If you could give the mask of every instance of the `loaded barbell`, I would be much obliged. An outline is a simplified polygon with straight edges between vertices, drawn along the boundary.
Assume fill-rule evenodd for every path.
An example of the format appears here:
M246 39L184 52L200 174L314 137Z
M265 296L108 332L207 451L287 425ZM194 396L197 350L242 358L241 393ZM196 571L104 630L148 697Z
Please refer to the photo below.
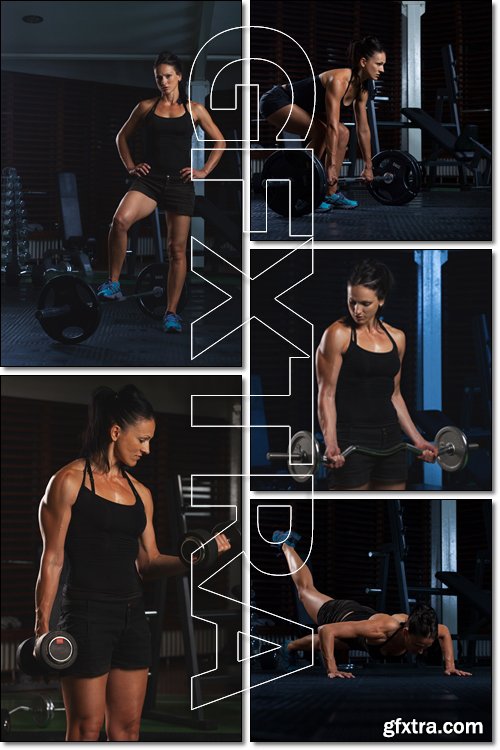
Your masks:
M28 712L32 717L34 724L40 728L46 728L54 717L56 711L65 711L64 707L56 707L51 698L40 694L30 698L31 705L23 705L17 706L11 709L2 709L1 713L2 719L2 735L9 737L12 727L10 717L18 711Z
M77 344L87 339L97 330L101 315L101 302L92 287L77 276L63 274L52 278L46 283L41 291L35 316L46 333L54 340L67 344ZM152 318L161 320L166 310L168 301L167 293L168 263L154 263L144 268L138 276L134 294L127 295L113 302L121 303L132 299L136 301L141 311ZM178 306L179 312L187 302L187 286L185 282Z
M229 523L225 521L219 523L210 531L203 529L195 529L186 533L180 543L179 548L179 557L186 566L191 566L191 562L195 567L203 569L212 567L217 561L219 554L217 544L214 538L217 534L223 532L229 541L233 550L241 540L241 530L234 524L225 529Z
M280 149L269 156L264 163L260 182L266 193L268 206L277 213L285 217L291 216L296 217L311 213L323 202L327 191L327 180L325 170L321 161L307 150L293 149ZM418 161L409 152L394 150L386 150L375 155L372 160L374 182L365 182L361 177L339 178L339 187L351 184L365 184L373 198L385 205L403 205L414 199L421 189L422 175Z
M309 431L299 431L291 438L288 453L268 453L266 458L270 461L287 461L288 471L295 481L301 483L308 481L316 472L321 465L328 465L328 461L321 449L319 443ZM437 462L445 472L457 472L466 466L469 451L478 448L478 444L469 444L463 432L454 426L446 426L439 430L435 437L434 442L438 449ZM345 458L356 452L371 456L384 457L392 455L403 450L408 451L417 455L421 455L422 451L409 443L401 442L390 448L381 450L355 445L350 445L340 454Z

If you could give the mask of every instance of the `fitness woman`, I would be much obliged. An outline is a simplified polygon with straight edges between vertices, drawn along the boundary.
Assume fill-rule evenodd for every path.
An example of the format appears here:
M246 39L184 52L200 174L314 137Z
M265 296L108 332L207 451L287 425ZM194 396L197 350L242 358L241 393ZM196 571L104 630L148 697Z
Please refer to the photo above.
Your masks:
M352 673L339 671L335 657L335 652L345 657L350 649L367 651L371 657L400 656L407 653L421 654L438 639L444 659L444 671L446 675L468 676L472 674L455 668L453 645L449 630L445 625L438 624L436 612L430 607L422 604L415 606L409 615L402 613L391 615L377 612L352 600L334 599L321 593L315 587L311 573L294 548L300 537L296 532L275 531L272 538L273 542L280 543L301 602L311 619L319 626L317 635L305 637L289 643L287 648L289 653L300 650L315 648L321 650L329 678L352 678Z
M293 83L293 105L290 84L274 87L262 96L260 102L260 115L280 131L283 127L288 132L304 137L308 132L309 141L308 145L319 159L324 161L328 185L327 196L317 210L327 211L333 208L354 209L359 203L348 199L337 190L338 179L349 141L349 130L341 121L347 117L352 117L351 106L354 111L358 140L364 164L361 176L367 182L373 181L371 139L366 109L369 94L368 85L369 80L377 81L384 70L387 56L379 40L373 37L366 37L360 41L353 41L348 48L349 68L330 69L312 77ZM316 89L316 102L314 98L314 89Z
M67 722L66 741L97 741L104 720L108 741L137 741L151 657L150 634L142 599L142 579L183 574L187 571L178 557L159 554L153 526L153 503L150 491L127 473L126 468L136 466L141 457L149 452L155 429L152 406L132 384L117 392L107 387L97 389L91 403L81 458L61 468L49 481L39 512L43 549L35 595L36 607L35 638L48 632L51 613L65 557L69 562L70 569L64 592L58 628L69 632L77 641L78 657L61 679ZM219 554L229 549L231 545L223 533L216 537Z
M226 145L222 134L203 105L187 99L179 57L169 52L161 52L154 62L155 81L161 95L156 98L142 101L136 106L118 134L116 141L120 157L129 174L136 178L120 203L113 219L109 235L109 279L98 290L98 296L108 299L117 299L122 296L119 279L127 249L127 232L134 223L148 216L159 206L165 210L166 216L169 268L167 289L168 309L165 314L163 326L166 333L180 333L182 329L181 320L176 312L186 275L186 247L195 198L192 179L205 179L218 163ZM214 140L215 144L203 169L191 169L191 141L193 134L193 122L202 128L210 140ZM136 164L129 149L128 141L139 127L143 128L145 161Z
M329 326L324 333L316 354L316 368L318 384L318 415L325 442L325 455L331 468L329 480L330 489L367 490L402 490L406 488L407 470L406 452L402 451L387 457L366 456L356 452L346 459L340 454L348 445L356 444L375 449L387 449L401 442L401 429L413 444L423 452L419 458L432 463L436 458L437 448L423 438L412 421L400 390L401 370L405 349L405 333L381 321L381 313L393 282L392 274L385 264L372 260L364 260L353 269L347 282L347 302L349 314Z

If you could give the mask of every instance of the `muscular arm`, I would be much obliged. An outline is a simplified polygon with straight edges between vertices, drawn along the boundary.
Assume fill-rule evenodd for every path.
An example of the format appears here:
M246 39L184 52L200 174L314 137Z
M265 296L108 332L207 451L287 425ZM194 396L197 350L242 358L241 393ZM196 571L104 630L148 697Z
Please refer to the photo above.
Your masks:
M153 100L144 100L135 107L131 114L118 133L116 137L116 144L120 158L128 173L133 173L136 168L136 165L128 145L128 141L137 129L148 110L153 106ZM147 174L150 169L150 165L142 165L148 169L138 170L138 174Z
M60 577L64 562L64 548L66 536L71 517L72 508L78 492L80 478L76 476L76 472L68 469L63 469L50 479L39 509L39 522L43 543L43 548L35 592L35 637L48 633L51 612L58 588Z
M226 142L222 133L212 119L206 108L199 103L191 102L191 109L193 118L196 124L201 127L209 140L214 142L208 158L204 166L201 170L197 170L197 174L193 177L205 178L212 172L220 160L226 147ZM184 172L188 169L187 167L180 172Z
M354 622L344 622L321 625L318 629L318 633L321 651L325 662L327 673L330 678L341 677L351 677L351 673L343 673L339 672L334 656L335 645L336 639L349 639L359 637L367 638L371 640L384 642L387 637L387 629L390 628L393 621L392 617L388 615L382 615L375 620L370 620Z
M349 85L349 75L337 77L332 76L326 81L325 104L327 129L325 139L325 146L326 154L325 161L328 183L333 185L332 180L336 181L338 177L342 164L336 164L335 159L339 138L340 111L342 99Z
M363 90L358 98L354 103L354 110L358 140L364 164L364 167L367 171L372 169L371 131L369 126L366 107L368 99L368 91Z
M401 331L394 330L391 332L397 344L401 365L400 369L394 380L394 389L392 397L392 402L397 413L399 423L403 431L415 446L426 452L422 456L423 460L433 461L438 449L426 441L418 431L410 416L408 409L400 390L400 386L402 366L405 350L405 334Z
M446 675L469 676L472 674L471 673L456 669L455 665L454 656L453 644L448 627L442 624L438 624L438 639L444 661L444 672Z
M318 417L325 443L325 455L329 457L340 454L337 442L337 417L335 399L337 383L342 363L342 354L348 341L349 332L340 323L335 323L326 330L322 338L316 354L316 373L318 384ZM342 465L342 461L337 466Z
M155 533L153 525L153 503L150 491L145 486L141 485L140 494L144 504L147 522L139 541L139 552L136 563L137 568L139 573L144 580L150 580L162 577L168 577L187 574L188 569L178 556L168 555L160 553L157 546ZM230 543L224 534L218 534L215 538L220 554L230 549Z

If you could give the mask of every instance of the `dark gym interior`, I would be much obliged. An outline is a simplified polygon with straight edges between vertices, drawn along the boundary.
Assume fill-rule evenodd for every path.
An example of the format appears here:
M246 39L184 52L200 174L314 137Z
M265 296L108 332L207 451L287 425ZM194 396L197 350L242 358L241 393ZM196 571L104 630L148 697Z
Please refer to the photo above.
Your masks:
M228 428L240 420L240 400L221 394L241 392L241 378L230 376L128 376L74 376L54 378L44 376L3 377L2 430L4 448L2 459L2 724L5 712L24 705L30 710L10 714L10 732L1 738L17 741L63 741L65 721L57 678L29 677L16 669L16 646L34 633L34 590L41 550L41 539L38 524L38 506L51 474L79 455L81 434L86 421L87 405L92 390L102 384L117 389L131 382L144 392L155 408L157 428L150 452L131 473L151 490L155 506L154 525L160 552L177 555L181 536L194 528L212 529L217 522L234 520L234 510L225 506L236 505L240 519L240 491L238 483L220 475L240 471L241 454L240 431ZM236 632L241 629L241 610L237 603L196 590L196 583L206 578L206 571L195 571L193 613L219 623L218 645L211 624L192 619L189 569L186 576L159 580L145 585L145 604L153 640L153 656L141 729L141 741L241 740L241 665L236 662ZM239 602L241 591L241 567L238 559L220 574L220 590ZM214 669L217 656L219 669L197 681L192 705L190 675ZM209 394L193 405L193 422L201 428L191 427L190 393ZM57 624L57 598L50 626ZM192 507L198 504L221 506L214 509ZM201 475L193 480L193 493L191 502L191 474ZM237 544L233 544L231 555L238 554ZM235 696L219 700L233 692ZM46 709L53 702L54 711Z
M252 123L254 128L252 226L254 240L284 240L296 235L314 235L317 240L364 241L487 240L491 238L491 178L492 106L490 76L483 73L492 65L492 11L489 3L475 4L453 0L425 3L425 11L412 27L411 10L405 15L402 3L367 0L348 2L303 4L254 0L251 4L251 22L253 26L277 29L281 35L266 28L253 28L251 41L252 63L252 82L259 85L261 95L275 85L301 80L312 74L306 58L294 42L301 46L308 57L315 75L330 69L346 67L346 51L351 40L375 35L386 48L387 60L384 73L373 89L373 98L368 108L373 154L387 150L410 151L422 165L423 185L417 196L405 205L383 205L373 198L363 186L348 187L348 197L360 203L356 210L335 210L311 215L293 217L289 230L288 210L282 215L267 209L267 228L265 199L259 178L270 149L276 148L276 131L258 115L256 101L252 102ZM353 112L342 121L352 131L343 176L359 176L363 166L357 146ZM418 32L421 38L416 52L405 48L405 36L413 39ZM413 83L417 89L421 78L420 104L408 101ZM412 135L413 130L421 132L421 153L416 153ZM301 145L287 143L297 149ZM279 145L287 148L286 140Z
M366 652L351 651L346 669L354 671L355 679L328 679L318 652L313 666L297 671L311 662L308 653L287 671L281 661L270 659L253 658L251 702L251 736L254 741L383 741L384 723L394 718L430 722L483 721L483 734L470 737L457 731L447 740L477 742L491 739L492 570L491 563L492 504L490 500L395 500L373 499L368 502L356 499L291 500L291 517L288 501L276 499L259 501L259 534L257 530L257 503L252 504L252 585L253 597L252 634L280 645L304 634L300 624L315 627L298 599L291 577L283 575L289 570L278 545L268 544L274 530L291 527L302 535L296 549L302 560L306 558L317 590L338 599L352 599L383 613L406 613L416 601L434 606L440 622L448 625L456 648L455 657L457 668L473 673L471 677L445 676L438 644L416 657L388 657L378 662L368 659ZM434 741L445 737L404 735L393 737L394 741ZM443 587L439 576L446 570L450 587ZM451 549L446 539L454 539Z
M430 441L444 425L455 425L463 431L471 442L480 444L478 450L470 451L467 466L454 474L442 472L444 490L487 490L491 488L491 368L492 256L489 250L450 250L439 258L441 273L438 289L420 276L419 254L409 250L390 251L330 250L315 248L314 252L307 246L294 252L267 249L253 251L252 261L255 274L282 258L279 263L254 281L252 291L252 313L267 325L256 324L252 330L251 364L253 422L265 427L252 429L252 469L255 474L279 474L283 476L253 478L255 489L305 489L307 485L298 485L288 476L285 463L271 464L266 458L266 452L287 452L288 431L270 426L290 424L292 434L300 430L311 430L322 440L317 421L314 353L326 328L347 313L346 281L355 264L370 256L386 264L395 276L395 284L385 305L383 319L389 324L404 331L406 338L406 351L402 367L401 391L415 423ZM434 292L441 318L441 341L433 352L435 367L424 371L422 366L423 348L435 346L429 337L426 311ZM422 462L409 456L410 466L408 489L432 489L424 484ZM426 393L436 394L442 390L441 408L426 407ZM287 288L280 301L294 311L295 316L273 299ZM327 489L321 474L314 485L317 490ZM288 393L289 367L291 380L290 397L267 395ZM422 251L425 260L443 251Z
M4 115L2 146L2 364L13 366L122 366L241 365L240 334L227 335L241 316L240 274L236 270L241 262L241 197L238 143L241 138L241 113L233 108L234 86L241 81L241 32L219 33L241 24L241 8L239 2L192 2L184 0L170 3L163 19L157 2L129 3L117 14L115 2L56 4L35 1L29 9L41 22L24 22L21 3L3 3L2 111ZM115 136L139 101L156 96L153 63L156 56L165 47L180 55L187 83L192 66L193 98L210 108L210 84L217 78L213 93L213 117L230 146L207 181L196 183L196 206L187 245L188 273L180 313L184 323L182 335L163 337L159 321L132 302L105 305L96 331L81 323L88 337L78 345L71 340L63 345L42 327L35 316L43 286L57 273L68 273L96 289L107 277L107 237L113 214L131 182L117 152ZM168 264L165 218L161 210L132 227L122 276L124 294L134 294L140 272L153 263ZM142 135L137 131L130 146L138 164L142 154ZM224 310L209 312L225 300ZM193 137L193 147L200 149L200 143Z

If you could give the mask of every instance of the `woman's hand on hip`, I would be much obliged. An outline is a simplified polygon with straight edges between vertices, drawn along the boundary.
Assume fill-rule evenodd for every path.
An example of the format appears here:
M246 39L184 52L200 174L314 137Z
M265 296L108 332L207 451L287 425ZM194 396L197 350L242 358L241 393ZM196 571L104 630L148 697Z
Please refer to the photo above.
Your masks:
M180 170L180 176L184 182L188 182L194 179L205 179L207 176L207 172L204 170L199 170L189 167L185 167Z
M150 172L151 168L149 164L145 163L139 163L129 170L128 171L129 175L138 177L145 176Z

